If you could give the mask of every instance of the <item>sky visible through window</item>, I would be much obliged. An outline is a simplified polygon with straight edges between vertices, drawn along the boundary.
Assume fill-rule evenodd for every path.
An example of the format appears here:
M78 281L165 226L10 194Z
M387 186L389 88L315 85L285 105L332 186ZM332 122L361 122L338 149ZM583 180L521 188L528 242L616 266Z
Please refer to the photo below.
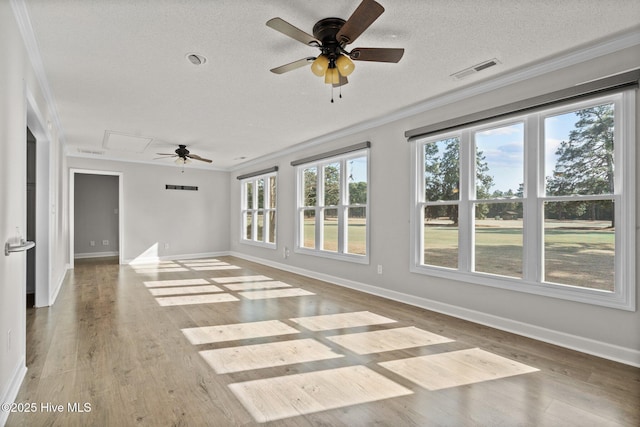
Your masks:
M493 179L493 184L489 192L501 191L505 193L510 190L515 194L523 181L524 127L522 122L481 131L475 134L477 149L482 152L489 167L488 173ZM556 151L562 140L568 140L570 131L574 129L578 119L575 113L567 113L560 115L548 117L545 121L545 176L552 176L557 158Z
M349 167L349 171L350 175L347 177L350 182L367 182L367 166L366 157L362 157L346 161Z

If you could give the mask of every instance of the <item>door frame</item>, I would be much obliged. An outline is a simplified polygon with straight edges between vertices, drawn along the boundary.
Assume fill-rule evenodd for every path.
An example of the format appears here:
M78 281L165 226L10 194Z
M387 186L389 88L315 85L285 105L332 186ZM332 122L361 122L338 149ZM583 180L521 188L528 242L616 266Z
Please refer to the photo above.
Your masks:
M36 139L36 234L35 279L35 307L43 307L51 305L50 295L52 247L54 226L51 213L53 209L51 179L52 164L51 153L51 125L44 120L33 95L26 88L27 126Z
M86 174L99 175L118 176L118 241L119 239L118 252L119 264L123 264L124 236L123 230L124 226L123 214L124 210L123 185L123 173L116 171L98 170L88 169L70 168L69 173L69 262L70 268L74 268L74 255L75 250L74 246L75 226L75 178L76 174Z

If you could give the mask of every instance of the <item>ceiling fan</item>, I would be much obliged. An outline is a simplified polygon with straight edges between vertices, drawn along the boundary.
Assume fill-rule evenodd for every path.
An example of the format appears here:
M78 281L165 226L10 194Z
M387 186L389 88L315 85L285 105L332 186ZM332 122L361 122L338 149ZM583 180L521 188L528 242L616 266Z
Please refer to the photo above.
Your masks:
M321 53L318 57L308 57L271 69L272 73L281 74L311 64L311 69L314 74L320 77L325 76L325 84L331 84L335 87L340 87L348 83L347 76L353 72L355 66L352 60L397 63L403 57L404 49L400 48L355 48L350 51L346 51L346 46L352 43L384 12L384 8L374 0L363 0L347 21L340 18L324 18L317 22L312 29L313 36L307 33L278 17L268 20L266 25L300 42L320 49Z
M195 154L191 154L189 150L185 147L187 146L182 144L175 150L175 154L167 153L155 153L158 155L164 156L166 157L156 158L159 159L170 157L176 157L175 163L183 165L189 163L190 163L190 159L198 160L203 162L212 163L212 160L201 157Z

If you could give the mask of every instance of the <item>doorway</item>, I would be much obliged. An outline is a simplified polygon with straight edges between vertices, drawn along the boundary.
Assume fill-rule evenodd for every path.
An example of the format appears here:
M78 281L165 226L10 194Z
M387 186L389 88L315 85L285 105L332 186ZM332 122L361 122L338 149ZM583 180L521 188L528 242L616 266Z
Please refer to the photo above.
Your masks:
M108 257L117 256L119 264L123 264L123 181L121 172L102 171L81 169L71 169L69 179L70 189L69 196L70 238L69 245L70 251L69 258L71 269L75 264L75 259L82 258Z
M37 194L36 189L37 185L36 176L37 172L36 165L36 149L37 151L36 138L27 126L26 132L27 136L26 194L27 204L26 237L27 241L35 241L38 246L36 230L36 212ZM36 247L28 250L26 256L26 262L27 266L26 275L26 304L27 308L34 307L36 300Z

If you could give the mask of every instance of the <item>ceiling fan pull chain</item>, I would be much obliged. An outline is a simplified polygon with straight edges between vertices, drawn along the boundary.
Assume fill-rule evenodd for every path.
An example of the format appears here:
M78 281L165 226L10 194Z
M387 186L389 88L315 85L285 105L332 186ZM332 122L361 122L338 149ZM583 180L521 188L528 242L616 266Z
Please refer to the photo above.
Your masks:
M333 86L331 86L331 103L334 103L333 92Z

